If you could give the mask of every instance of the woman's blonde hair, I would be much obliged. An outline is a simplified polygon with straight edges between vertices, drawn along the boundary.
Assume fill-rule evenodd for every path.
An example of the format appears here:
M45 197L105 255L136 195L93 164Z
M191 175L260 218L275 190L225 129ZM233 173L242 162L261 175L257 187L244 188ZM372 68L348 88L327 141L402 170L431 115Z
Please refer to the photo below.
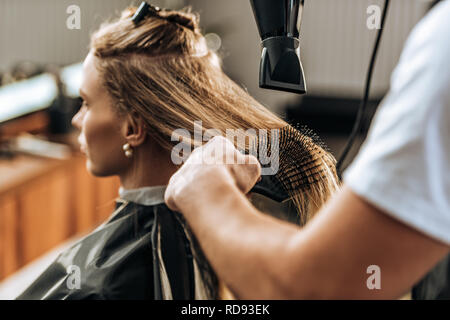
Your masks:
M223 133L228 129L241 129L245 132L249 129L281 129L289 124L270 111L258 102L224 73L221 67L221 60L216 53L208 49L205 39L200 30L198 15L191 13L190 9L179 11L164 10L146 17L136 25L131 19L137 8L127 8L122 14L120 19L103 24L93 35L91 41L91 49L96 58L96 66L100 74L104 86L112 98L114 106L119 114L130 114L140 117L144 123L149 136L169 151L175 146L171 138L174 131L181 128L189 131L194 136L195 121L201 120L202 124L201 130L216 129ZM292 199L303 221L312 216L338 187L334 156L318 147L311 151L320 154L314 160L325 174L310 187L292 195ZM184 141L193 147L198 145L199 141L187 137Z

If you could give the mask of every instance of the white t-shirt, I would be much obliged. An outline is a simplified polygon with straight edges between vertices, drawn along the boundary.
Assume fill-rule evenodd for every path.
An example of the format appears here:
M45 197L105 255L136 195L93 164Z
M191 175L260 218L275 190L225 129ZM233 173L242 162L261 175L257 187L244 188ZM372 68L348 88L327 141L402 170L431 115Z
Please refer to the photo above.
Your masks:
M408 39L398 65L392 74L390 90L381 105L374 118L367 139L352 165L344 173L344 181L354 192L395 218L431 237L450 245L450 0L446 0L436 5L414 29Z

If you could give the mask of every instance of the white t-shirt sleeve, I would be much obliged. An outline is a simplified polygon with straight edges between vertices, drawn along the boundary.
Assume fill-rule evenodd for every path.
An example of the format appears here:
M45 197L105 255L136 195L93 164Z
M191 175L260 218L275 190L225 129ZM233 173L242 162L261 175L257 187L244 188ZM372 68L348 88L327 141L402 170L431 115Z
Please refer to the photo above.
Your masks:
M367 138L354 162L344 173L344 182L357 194L381 209L391 216L435 239L450 244L450 0L439 4L416 26L408 39L398 65L391 78L391 88L375 116Z

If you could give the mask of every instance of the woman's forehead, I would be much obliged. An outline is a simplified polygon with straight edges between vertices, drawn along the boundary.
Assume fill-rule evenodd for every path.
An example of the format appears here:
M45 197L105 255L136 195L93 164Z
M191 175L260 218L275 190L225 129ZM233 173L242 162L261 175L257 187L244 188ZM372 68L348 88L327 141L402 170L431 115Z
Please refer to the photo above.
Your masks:
M101 81L99 73L96 67L94 62L95 56L90 52L86 58L83 64L83 71L82 82L80 92L84 94L86 98L98 98L102 95L106 93L106 91L101 85Z

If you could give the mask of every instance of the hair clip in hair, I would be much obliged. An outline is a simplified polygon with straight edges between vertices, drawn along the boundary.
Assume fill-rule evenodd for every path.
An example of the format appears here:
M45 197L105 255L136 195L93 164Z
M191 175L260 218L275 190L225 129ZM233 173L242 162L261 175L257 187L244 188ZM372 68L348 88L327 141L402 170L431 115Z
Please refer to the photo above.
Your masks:
M162 10L161 9L161 8L153 6L144 1L143 1L136 12L132 18L132 21L136 24L137 24L141 21L149 14L151 14L155 15Z

